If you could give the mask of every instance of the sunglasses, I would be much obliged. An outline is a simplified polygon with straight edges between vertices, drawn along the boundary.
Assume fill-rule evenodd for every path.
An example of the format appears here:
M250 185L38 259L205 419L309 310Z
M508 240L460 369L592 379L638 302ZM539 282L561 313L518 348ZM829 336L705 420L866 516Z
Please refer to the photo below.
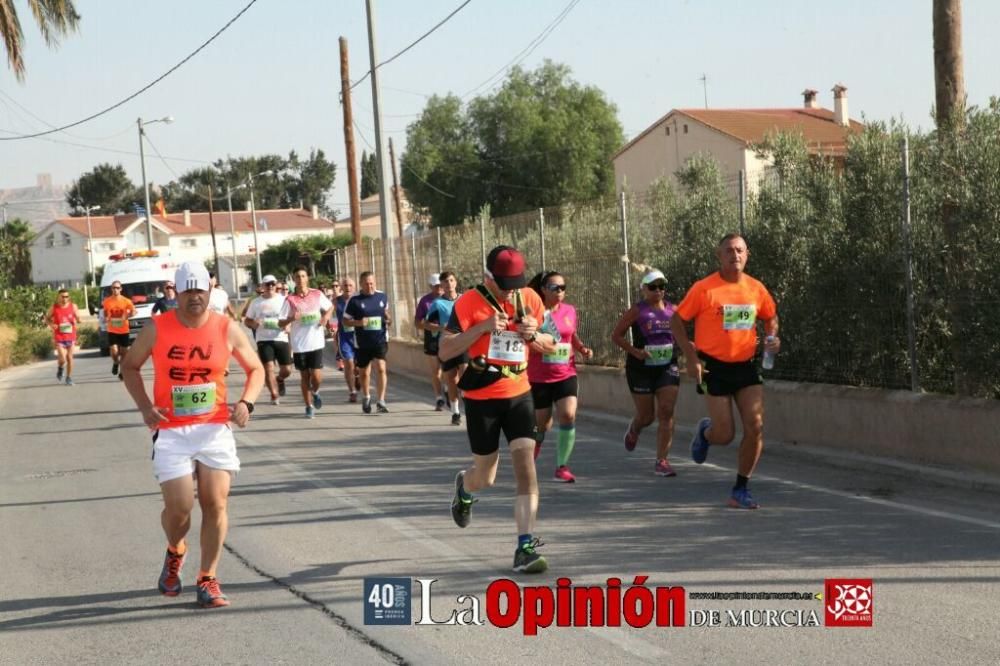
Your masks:
M546 286L547 290L554 293L559 292L566 292L566 284L550 284Z
M650 284L646 285L646 288L651 291L663 291L666 289L666 285L662 283L656 283L654 284Z

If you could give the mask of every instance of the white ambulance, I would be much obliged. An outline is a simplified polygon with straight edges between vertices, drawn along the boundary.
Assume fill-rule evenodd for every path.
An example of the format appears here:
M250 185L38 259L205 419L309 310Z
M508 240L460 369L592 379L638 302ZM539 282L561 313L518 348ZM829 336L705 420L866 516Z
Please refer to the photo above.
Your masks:
M140 329L150 321L152 307L156 300L164 295L163 287L166 282L173 280L178 263L168 258L162 258L156 250L114 254L105 265L101 283L101 302L111 294L110 286L117 281L122 285L122 295L130 299L136 308L136 314L130 318L130 340L134 340ZM98 311L99 329L99 343L101 355L106 356L110 354L103 308L99 307Z

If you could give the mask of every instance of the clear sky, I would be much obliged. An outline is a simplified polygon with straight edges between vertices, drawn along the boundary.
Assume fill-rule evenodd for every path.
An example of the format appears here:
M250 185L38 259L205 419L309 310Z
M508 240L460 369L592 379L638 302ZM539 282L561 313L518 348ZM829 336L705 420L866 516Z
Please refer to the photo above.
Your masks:
M840 81L848 87L851 117L881 120L900 116L912 125L929 126L934 94L931 0L843 0L836 2L789 0L579 0L561 23L521 63L530 69L546 58L570 65L576 81L599 87L616 106L627 137L634 136L672 108L704 106L701 76L706 75L710 108L799 107L804 87L819 89L821 106L833 108L831 86ZM369 69L364 0L259 0L239 21L187 64L138 98L88 124L41 139L0 142L0 188L33 186L36 173L51 172L56 183L68 183L101 161L121 162L135 182L141 182L135 118L176 117L172 125L151 125L146 132L167 163L146 150L149 180L163 183L188 169L221 157L322 148L339 167L331 204L347 211L337 37L348 38L353 80ZM81 29L55 49L46 49L23 0L15 0L25 24L27 79L21 85L6 68L0 72L0 131L23 133L75 121L124 98L173 66L234 16L249 0L77 0ZM406 126L421 110L428 94L453 92L462 95L478 87L517 56L570 4L570 0L475 0L418 46L382 69L384 127L402 152ZM970 103L983 104L1000 89L999 1L964 1L965 76ZM460 0L377 0L376 15L379 60L387 59L460 5ZM374 139L370 83L355 88L355 117L364 135L356 138L359 150Z

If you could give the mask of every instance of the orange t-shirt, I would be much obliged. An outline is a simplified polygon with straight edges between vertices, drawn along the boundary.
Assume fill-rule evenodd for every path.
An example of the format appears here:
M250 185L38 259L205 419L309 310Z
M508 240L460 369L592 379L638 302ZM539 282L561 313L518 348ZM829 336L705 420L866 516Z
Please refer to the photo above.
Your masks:
M524 350L522 363L526 363L531 347L516 334L515 307L512 299L499 303L509 318L508 331L514 331L514 335L498 336L487 333L478 338L467 351L468 357L487 356L491 364L517 366L522 362L514 360L519 348ZM496 310L476 289L470 289L457 299L454 305L451 322L458 324L459 332L468 330L477 324L491 317ZM514 398L531 390L527 372L522 372L514 377L505 377L483 388L464 391L466 398L480 400ZM533 289L520 289L525 313L534 317L540 326L544 318L544 303Z
M675 310L684 321L695 321L695 345L698 351L724 362L744 362L753 358L757 344L756 319L769 320L777 314L774 300L761 282L745 274L736 282L729 282L723 279L720 273L715 273L694 284Z
M103 301L102 305L107 326L107 332L112 333L120 333L125 334L129 333L129 323L128 318L136 312L135 308L131 300L123 296L109 296Z
M172 310L152 319L156 330L156 338L152 352L154 371L154 403L169 419L157 426L162 429L205 423L227 423L229 419L225 374L231 355L228 342L229 317L211 312L205 325L198 328L189 328L182 325L177 318L177 310Z

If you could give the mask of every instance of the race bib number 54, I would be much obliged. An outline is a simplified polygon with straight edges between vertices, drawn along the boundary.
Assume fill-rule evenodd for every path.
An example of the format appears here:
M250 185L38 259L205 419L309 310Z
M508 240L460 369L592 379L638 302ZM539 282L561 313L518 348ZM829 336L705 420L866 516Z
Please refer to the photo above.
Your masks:
M756 317L756 305L752 304L729 304L723 306L723 326L724 330L749 330L754 328Z

